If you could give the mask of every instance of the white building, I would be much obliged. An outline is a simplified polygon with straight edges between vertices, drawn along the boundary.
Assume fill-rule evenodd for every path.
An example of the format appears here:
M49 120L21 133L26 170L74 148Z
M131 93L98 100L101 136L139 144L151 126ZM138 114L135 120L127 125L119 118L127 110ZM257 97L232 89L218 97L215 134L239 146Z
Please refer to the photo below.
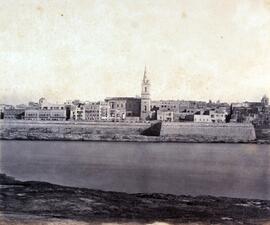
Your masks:
M82 121L80 120L85 120L85 104L79 103L81 104L75 105L77 106L72 107L71 112L71 117L73 120L77 120Z
M221 110L217 109L215 110L211 110L210 113L211 121L214 123L226 123L226 117L228 114L225 110Z
M227 112L222 110L214 109L216 110L207 110L203 113L197 114L194 115L194 122L199 123L225 123L226 121Z
M174 112L172 111L166 111L158 110L157 113L157 120L169 122L173 122L174 120Z
M24 119L27 120L33 120L50 121L65 121L66 119L66 111L63 109L26 109Z
M25 110L25 114L24 119L27 120L33 120L52 121L65 121L66 119L66 110L64 104L52 103L46 102L48 101L44 98L41 98L39 101L40 108L38 109L32 109L30 108Z
M108 105L106 102L102 102L98 101L99 102L88 102L84 105L85 107L85 120L88 121L97 121L106 120L108 119L108 115L109 109Z
M88 102L77 104L79 105L73 105L71 108L71 117L73 120L84 121L95 121L108 120L109 116L109 107L107 103L108 102L97 101L99 102L94 102L86 101Z
M195 114L194 117L194 122L199 123L212 123L212 121L210 115L200 114Z
M99 120L108 120L109 114L109 105L105 102L100 102L99 109Z

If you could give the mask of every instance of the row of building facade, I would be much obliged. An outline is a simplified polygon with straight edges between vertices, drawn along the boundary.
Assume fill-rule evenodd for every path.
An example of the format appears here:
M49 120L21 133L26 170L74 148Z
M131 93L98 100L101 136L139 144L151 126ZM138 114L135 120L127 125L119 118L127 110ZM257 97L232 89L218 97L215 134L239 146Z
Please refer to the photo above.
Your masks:
M115 97L107 98L103 101L91 102L90 101L82 102L78 100L68 101L62 104L49 103L45 98L41 98L38 103L31 102L27 105L19 105L15 107L8 105L0 105L0 119L12 120L17 119L37 121L37 120L44 121L64 121L68 120L81 121L127 121L136 122L149 120L150 110L150 82L147 76L145 69L141 86L141 97Z
M131 122L135 122L151 120L156 120L170 122L185 122L208 123L225 123L229 122L240 123L252 123L257 126L270 126L270 112L269 99L265 96L258 102L254 102L232 103L232 104L217 102L213 102L173 100L167 100L151 101L150 94L150 82L147 76L145 69L141 86L141 97L113 97L107 98L103 101L92 102L88 101L82 102L79 100L67 101L62 104L50 103L43 97L37 102L31 102L27 105L18 105L14 107L10 105L0 105L0 119L12 120L17 119L37 121L65 121L69 120L80 121L111 121L118 122L122 121Z

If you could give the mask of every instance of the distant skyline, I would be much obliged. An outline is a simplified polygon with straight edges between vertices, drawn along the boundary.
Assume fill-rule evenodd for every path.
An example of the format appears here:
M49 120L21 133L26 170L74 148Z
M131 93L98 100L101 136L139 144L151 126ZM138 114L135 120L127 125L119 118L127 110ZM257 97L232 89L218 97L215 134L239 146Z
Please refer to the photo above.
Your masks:
M270 96L270 0L167 0L148 0L142 1L126 0L122 1L110 0L60 0L56 1L52 0L9 0L11 1L0 1L0 103L26 103L44 97L53 102L63 102L69 99L102 100L106 97L119 96L133 96L140 95L142 79L145 65L147 66L148 76L151 82L151 99L156 100L162 99L216 101L228 102L259 101L264 94Z

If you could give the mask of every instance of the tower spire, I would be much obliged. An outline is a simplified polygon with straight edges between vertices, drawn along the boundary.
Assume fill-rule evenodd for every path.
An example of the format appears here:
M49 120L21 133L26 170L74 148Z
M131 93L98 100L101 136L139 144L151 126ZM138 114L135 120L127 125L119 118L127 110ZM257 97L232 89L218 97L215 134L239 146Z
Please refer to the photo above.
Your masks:
M149 118L150 112L150 101L151 103L150 94L150 82L147 77L147 69L145 64L143 79L141 89L141 112L140 119L144 121Z
M146 82L147 80L147 75L146 77L147 72L147 68L145 64L144 72L143 81Z

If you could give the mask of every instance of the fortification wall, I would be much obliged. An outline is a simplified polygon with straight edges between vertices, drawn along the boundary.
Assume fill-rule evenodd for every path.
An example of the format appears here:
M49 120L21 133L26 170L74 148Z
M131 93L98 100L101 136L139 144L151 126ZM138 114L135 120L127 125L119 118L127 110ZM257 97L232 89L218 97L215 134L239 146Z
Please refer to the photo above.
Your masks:
M152 131L146 136L143 131L149 130L151 123L124 123L102 122L41 122L19 121L2 121L0 124L0 139L5 139L10 140L14 139L29 140L74 140L97 141L116 141L159 142L176 142L199 143L255 143L256 137L254 127L250 124L211 124L189 123L163 123L158 129L161 127L160 136L154 136ZM155 134L159 133L154 128Z
M5 139L42 140L106 140L132 140L134 136L139 136L142 131L150 127L152 125L148 123L130 123L96 122L46 122L12 121L2 121L0 125L0 138Z
M255 131L256 131L256 135L258 143L265 144L270 144L270 128L256 128Z
M232 124L234 123L226 124L217 124L195 123L179 123L162 123L161 131L160 135L165 139L170 140L180 141L185 139L189 142L250 142L255 140L256 136L254 128L252 124Z

